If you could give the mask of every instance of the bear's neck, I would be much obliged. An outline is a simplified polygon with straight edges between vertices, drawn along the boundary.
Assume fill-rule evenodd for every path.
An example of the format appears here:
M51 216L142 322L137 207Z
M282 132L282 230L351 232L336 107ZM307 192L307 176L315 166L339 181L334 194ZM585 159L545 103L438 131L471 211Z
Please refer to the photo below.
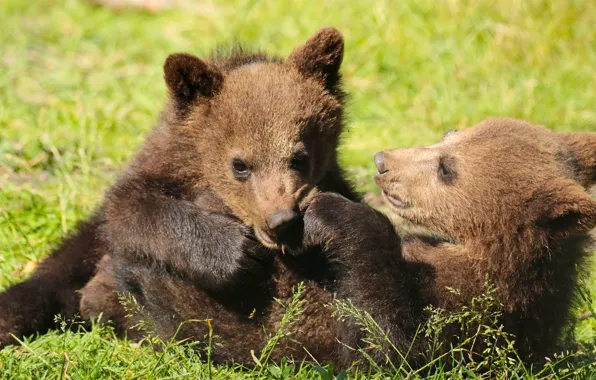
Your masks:
M588 235L577 235L550 241L531 234L521 232L517 234L508 234L509 237L495 236L452 244L430 240L426 238L413 236L402 241L402 250L405 260L411 264L427 303L450 310L457 310L472 299L486 292L485 284L487 277L491 284L497 287L498 294L505 311L523 314L543 309L545 313L553 313L553 306L560 312L569 310L581 265L587 256L586 249L591 241ZM453 294L447 288L457 289L459 294Z

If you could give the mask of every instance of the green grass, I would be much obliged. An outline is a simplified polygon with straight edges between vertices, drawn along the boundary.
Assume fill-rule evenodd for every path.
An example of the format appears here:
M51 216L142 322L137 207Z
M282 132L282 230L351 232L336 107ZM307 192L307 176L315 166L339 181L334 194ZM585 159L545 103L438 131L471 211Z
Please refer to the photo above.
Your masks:
M204 57L217 44L237 40L284 56L321 26L334 25L344 33L347 47L343 70L351 97L349 130L342 149L342 160L365 190L374 190L372 155L379 149L431 143L439 139L444 130L469 126L491 115L508 115L542 123L555 130L596 130L596 2L589 0L520 1L516 0L352 1L200 1L189 8L154 14L130 11L118 13L80 1L28 1L6 0L0 3L0 290L27 277L38 259L49 252L76 222L90 212L154 123L166 97L160 66L169 52L188 51ZM140 378L208 376L204 366L177 346L164 354L114 339L106 329L86 334L51 334L22 346L0 352L0 378L83 378L110 377ZM579 341L595 341L596 320L588 317L576 329ZM316 373L312 367L281 366L268 375L296 372L296 378L310 378ZM217 368L212 377L229 377L234 368ZM583 303L578 314L596 306L593 300ZM595 275L585 285L596 294ZM256 374L241 370L236 376L250 377Z

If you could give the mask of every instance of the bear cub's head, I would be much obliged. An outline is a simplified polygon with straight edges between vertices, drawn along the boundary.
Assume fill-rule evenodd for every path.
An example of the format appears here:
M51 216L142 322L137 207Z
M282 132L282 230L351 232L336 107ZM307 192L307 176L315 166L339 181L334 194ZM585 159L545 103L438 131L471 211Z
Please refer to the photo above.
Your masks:
M596 226L596 203L585 189L596 182L596 133L555 133L542 126L518 120L497 118L488 120L465 130L448 132L439 143L430 146L391 150L376 153L375 160L379 173L375 179L388 203L396 213L415 224L426 227L454 241L464 243L468 240L482 238L492 239L509 236L521 236L524 231L539 241L563 235L585 232Z
M277 248L286 235L301 228L303 207L314 194L320 181L336 164L336 151L342 129L342 113L344 94L341 89L339 69L343 58L344 43L341 34L333 28L323 28L305 43L297 48L284 60L268 57L262 54L250 54L237 50L226 57L216 57L208 62L188 54L171 54L164 64L164 74L171 100L169 110L166 114L167 129L160 133L169 135L170 152L175 152L179 167L175 169L198 189L208 189L221 199L235 216L254 229L256 237L267 247Z

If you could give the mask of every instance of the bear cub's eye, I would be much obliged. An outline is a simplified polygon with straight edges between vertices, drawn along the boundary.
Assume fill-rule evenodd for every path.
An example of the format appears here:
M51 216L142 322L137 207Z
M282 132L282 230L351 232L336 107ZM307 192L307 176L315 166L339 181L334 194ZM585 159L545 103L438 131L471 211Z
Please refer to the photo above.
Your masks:
M243 180L249 177L250 171L247 165L240 159L236 158L232 160L232 167L234 175L237 179L242 180Z
M441 181L450 185L457 177L453 160L449 158L445 157L441 157L439 161L438 170L438 176Z
M292 169L297 171L301 173L303 173L307 172L309 164L308 156L307 152L303 151L298 151L292 157L290 165Z

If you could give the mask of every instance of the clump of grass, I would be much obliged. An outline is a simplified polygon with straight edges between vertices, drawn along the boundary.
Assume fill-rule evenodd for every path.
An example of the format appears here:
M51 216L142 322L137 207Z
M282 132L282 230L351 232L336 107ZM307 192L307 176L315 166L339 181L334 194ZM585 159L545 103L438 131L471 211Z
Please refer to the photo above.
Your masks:
M279 326L277 330L273 334L269 336L268 340L265 346L262 350L259 358L257 359L252 350L251 353L256 364L259 369L259 375L268 363L271 355L282 339L289 339L292 334L292 332L290 328L293 323L296 322L303 311L303 305L305 301L301 298L304 291L304 283L300 282L293 290L293 294L292 299L288 305L286 305L280 300L274 297L274 301L283 307L285 311Z
M470 377L503 379L510 378L560 379L569 378L583 379L596 372L596 351L590 352L571 350L553 354L541 368L529 367L521 360L514 347L515 336L505 331L501 322L502 306L496 297L496 288L487 282L483 294L473 298L469 304L454 312L430 306L426 308L428 317L415 336L410 347L416 347L422 354L424 365L417 367L407 361L420 363L420 357L416 357L410 352L399 352L389 339L388 335L367 312L358 309L349 301L336 301L333 305L335 316L341 320L351 319L363 332L363 346L354 349L360 353L365 361L376 373L411 378L466 378ZM377 363L372 358L371 351L379 351L385 359L385 363ZM450 289L454 294L458 294L457 290ZM400 358L397 363L393 358Z
M503 368L509 369L519 358L514 348L515 337L505 331L500 322L502 305L496 297L497 289L486 281L484 293L473 298L469 304L462 306L461 310L454 312L448 312L442 309L430 306L426 308L429 317L424 328L424 336L428 344L428 354L426 358L429 363L437 362L440 366L455 367L464 364L475 372L486 371L493 374L498 375ZM454 295L460 295L456 289L449 289ZM454 335L458 337L454 345L453 340Z
M367 312L357 309L349 300L337 301L331 304L331 311L338 320L351 320L363 332L363 346L353 348L362 355L362 363L367 364L368 370L355 363L353 367L338 373L330 366L322 364L295 363L287 359L272 364L270 357L282 339L291 339L292 326L302 313L304 284L299 284L295 289L291 300L287 305L275 300L284 306L285 312L276 331L271 333L258 358L252 351L256 366L250 369L238 365L216 366L210 361L215 340L210 320L192 320L183 322L173 336L166 341L158 337L152 324L139 318L143 310L130 295L121 297L130 318L135 318L137 328L143 331L146 337L139 342L118 339L112 327L101 322L101 317L90 326L80 321L59 321L60 328L35 340L23 339L19 345L0 350L0 379L12 379L15 373L22 378L96 379L111 378L137 379L186 378L224 379L231 376L249 379L309 379L319 377L324 380L355 378L383 379L387 378L432 379L490 378L511 379L522 378L545 379L584 379L596 373L596 350L568 351L553 355L542 368L528 368L519 358L513 346L515 337L505 332L500 324L500 305L495 296L496 289L487 284L486 291L457 312L450 312L437 308L427 307L428 318L412 341L412 347L424 347L426 365L417 368L407 362L415 358L411 352L398 352L386 333ZM209 329L203 340L197 342L177 341L177 333L187 323L206 323ZM462 339L452 344L446 344L445 336L456 331ZM372 358L372 351L381 352L386 361L377 363Z
M408 375L412 370L407 361L409 352L400 352L383 329L372 317L369 313L354 306L350 300L338 300L331 304L333 316L338 320L342 322L348 321L360 329L363 334L362 341L362 347L347 347L345 348L358 351L369 365L377 371L383 372L382 364L391 369L394 374ZM380 352L384 359L384 363L379 363L373 359L371 353L372 351ZM401 359L397 364L392 358L394 353Z

